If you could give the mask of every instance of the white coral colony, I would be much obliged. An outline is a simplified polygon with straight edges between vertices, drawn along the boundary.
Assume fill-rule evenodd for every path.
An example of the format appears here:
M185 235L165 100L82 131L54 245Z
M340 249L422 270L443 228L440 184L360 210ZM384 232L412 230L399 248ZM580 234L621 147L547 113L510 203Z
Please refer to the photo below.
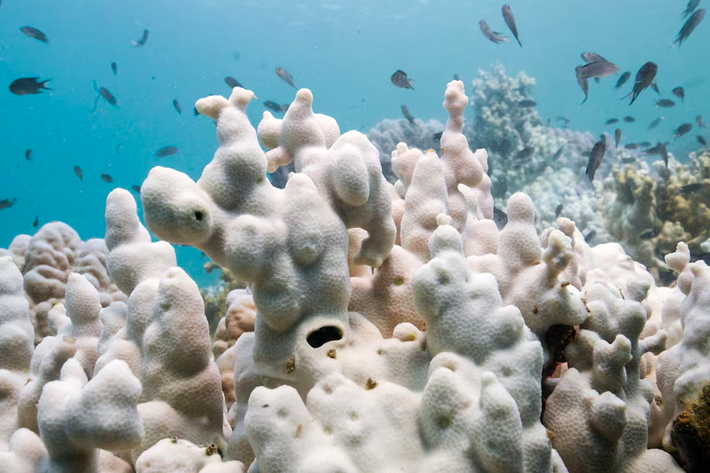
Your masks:
M710 271L703 263L691 263L685 245L668 257L668 266L679 273L677 289L658 289L644 267L632 262L615 243L589 247L571 220L562 218L540 235L535 228L535 207L527 194L513 194L507 203L508 223L500 232L494 223L487 151L471 151L462 130L467 98L460 80L447 85L444 105L450 115L441 139L442 156L399 143L392 152L392 170L399 180L392 186L383 176L378 151L364 135L353 131L342 134L334 118L313 112L314 95L301 88L282 120L267 112L256 130L245 113L255 94L237 86L228 100L217 95L197 101L198 111L216 120L219 148L197 182L175 170L156 166L143 184L141 195L147 228L163 241L154 242L138 218L136 202L128 191L115 190L108 196L106 241L84 246L109 252L104 264L111 278L75 262L80 240L71 230L55 223L31 239L22 238L0 257L0 472L368 473L383 472L539 473L570 472L666 473L682 471L672 456L674 419L693 404L710 378L708 350ZM197 247L248 285L229 296L230 307L212 343L198 286L177 265L170 243ZM266 173L293 163L295 170L282 190L271 185ZM47 254L64 255L55 271Z

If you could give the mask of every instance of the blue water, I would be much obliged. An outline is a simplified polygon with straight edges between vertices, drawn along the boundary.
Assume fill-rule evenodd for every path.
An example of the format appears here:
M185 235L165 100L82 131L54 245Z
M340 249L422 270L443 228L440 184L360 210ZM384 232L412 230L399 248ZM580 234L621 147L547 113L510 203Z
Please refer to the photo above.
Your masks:
M405 103L416 118L446 120L442 93L455 72L461 76L469 87L478 70L500 61L511 75L523 70L538 80L533 94L543 118L570 117L572 129L597 133L615 128L603 126L605 119L633 115L638 122L622 125L625 141L671 140L670 150L681 160L697 147L696 130L675 142L671 131L683 122L695 123L695 115L709 115L710 20L706 19L681 48L669 48L681 26L686 0L511 0L524 48L512 43L496 45L483 38L477 25L484 18L494 30L508 33L500 12L502 1L404 0L313 0L207 1L165 0L1 0L0 19L0 199L17 197L17 205L0 211L0 247L6 247L17 233L32 233L36 215L41 223L60 219L75 228L84 239L104 236L104 199L115 186L127 188L141 183L153 165L174 167L197 179L217 147L212 120L192 114L193 103L203 95L229 93L223 77L233 75L260 98L248 110L255 126L259 121L265 99L288 104L296 91L278 78L273 70L279 65L292 73L297 86L314 90L316 111L336 117L343 131L354 129L366 132L383 118L401 118L400 106ZM590 98L585 104L574 73L582 51L595 51L633 75L622 91L614 91L615 76L590 85ZM649 59L659 64L658 84L667 99L673 86L685 87L686 102L667 111L654 108L656 93L647 89L633 106L619 99L631 89L636 70ZM15 96L7 88L15 78L34 76L51 79L51 92L30 96ZM180 249L180 264L199 278L202 261L197 250ZM92 80L111 91L119 101L115 108L102 99L96 112L91 111L95 96ZM388 79L397 68L408 72L416 90L396 89ZM40 29L51 39L48 45L23 35L18 28L27 25ZM155 150L167 145L179 146L179 155L161 159L154 157ZM151 31L145 47L132 47L129 41L139 39L145 27ZM658 115L666 116L662 125L650 133L645 128ZM83 183L73 174L75 164L83 169ZM173 109L172 99L181 101L182 116ZM112 185L99 179L104 172L116 180ZM25 161L24 152L33 149L33 161ZM115 78L109 65L115 61L119 69Z

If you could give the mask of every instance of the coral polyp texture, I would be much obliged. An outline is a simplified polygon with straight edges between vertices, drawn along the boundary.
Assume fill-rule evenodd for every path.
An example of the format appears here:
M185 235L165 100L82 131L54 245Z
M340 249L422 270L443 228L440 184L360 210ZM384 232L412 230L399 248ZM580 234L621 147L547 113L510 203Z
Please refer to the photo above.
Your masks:
M494 221L494 188L505 174L491 180L490 169L542 133L537 113L518 103L511 123L495 124L496 110L511 104L476 104L489 130L505 135L506 149L471 148L463 117L469 101L461 81L450 82L443 103L449 117L440 137L441 153L404 143L391 143L392 184L384 177L379 150L361 132L341 132L335 119L312 111L317 104L310 90L300 89L282 120L266 112L256 130L245 113L255 94L237 86L229 98L214 95L197 101L198 111L216 120L219 148L197 182L177 170L156 166L141 187L146 228L138 218L136 201L128 191L116 189L106 199L106 242L82 243L74 231L62 224L48 224L33 237L18 237L0 256L0 472L369 473L386 471L498 473L607 472L630 473L701 471L710 374L710 269L702 262L691 262L689 247L681 242L663 263L678 276L674 287L658 287L647 268L631 259L617 242L589 247L573 219L548 214L542 233L533 198L522 192L502 192L509 220L500 230ZM230 291L212 337L199 288L177 264L171 243L197 247L247 287ZM504 87L514 100L527 100L531 81L523 76ZM283 189L273 186L266 174L287 166L294 168ZM40 324L35 306L45 303Z

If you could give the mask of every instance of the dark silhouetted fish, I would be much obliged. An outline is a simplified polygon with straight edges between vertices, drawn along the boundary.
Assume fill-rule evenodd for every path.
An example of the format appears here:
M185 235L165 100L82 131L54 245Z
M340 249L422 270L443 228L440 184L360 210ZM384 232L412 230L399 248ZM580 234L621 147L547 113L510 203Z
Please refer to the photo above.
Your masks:
M672 94L677 97L684 101L685 95L684 88L682 87L677 87L673 89L672 90Z
M176 111L180 114L182 114L182 110L179 101L176 99L174 99L172 103Z
M123 143L118 143L115 148L116 153L119 154L120 154L120 149L123 145Z
M25 159L28 160L32 161L32 153L33 153L32 149L27 149L25 152Z
M669 158L668 151L666 145L662 143L658 143L658 147L659 153L661 156L664 162L666 169L668 169Z
M168 157L176 154L179 152L179 148L177 146L171 145L170 146L166 146L160 149L155 152L155 156L159 158Z
M703 118L701 115L697 115L699 116L696 116L696 122L698 127L702 128L706 128L706 124L703 120Z
M81 168L77 165L78 166L74 166L74 171L78 178L82 181L83 181L83 172Z
M10 85L9 89L13 94L22 96L25 95L40 94L42 90L53 90L45 86L45 84L52 79L47 79L43 81L38 81L39 77L33 77L29 78L22 78L14 80Z
M583 77L582 70L583 66L577 66L575 70L578 83L584 92L585 98L582 102L583 105L587 101L588 97L588 91L589 87L587 78Z
M700 0L689 0L685 10L684 10L683 14L683 18L685 18L694 12L700 2Z
M618 147L619 145L622 133L622 130L619 128L618 127L615 131L615 146Z
M141 186L137 185L133 185L132 188L135 192L140 194L141 190Z
M238 80L233 77L229 76L228 76L224 78L224 82L231 88L239 87L243 87L243 86Z
M707 142L703 136L699 135L697 135L696 138L699 143L704 146L707 146Z
M663 108L670 108L675 106L676 105L674 101L669 99L658 99L660 100L656 100L655 104L658 109L658 107Z
M391 77L391 81L395 86L399 88L414 89L412 85L412 81L408 77L407 73L401 70L397 70Z
M611 125L619 122L619 119L615 118L610 118L612 119L608 119L605 123L607 125Z
M640 146L640 144L636 143L629 143L624 146L625 149L634 150L639 148Z
M596 171L601 163L605 153L606 149L606 144L605 139L600 139L593 147L589 157L588 164L585 173L591 183L593 181Z
M628 72L624 72L619 78L615 86L615 89L618 89L624 85L629 79L632 73Z
M263 104L266 108L272 111L280 113L284 113L288 110L289 106L289 104L279 104L275 102L270 100L266 100Z
M584 237L584 239L587 244L591 244L591 243L594 239L595 238L597 233L596 230L590 230Z
M503 229L506 225L508 221L508 217L506 213L496 207L494 207L493 215L493 219L499 231Z
M44 43L48 43L49 41L48 37L44 33L37 29L33 27L29 26L24 26L20 28L23 33L29 37L33 38Z
M199 115L200 115L200 113L195 106L193 109L193 113L195 117Z
M502 8L502 14L506 23L506 24L521 47L523 46L519 38L519 34L517 28L516 22L512 11L509 5L505 4Z
M415 125L415 119L413 115L411 114L406 105L401 105L401 110L404 116L408 121L410 124Z
M116 62L112 62L111 65L111 69L115 77L117 75L118 71L118 67Z
M147 42L149 38L149 34L150 34L148 29L144 29L142 36L139 40L135 40L131 42L134 47L144 46Z
M697 192L701 191L705 187L705 183L694 183L683 186L680 190L682 194L688 194Z
M635 122L635 118L631 116L625 116L623 119L623 121L627 123L631 123Z
M503 33L496 32L491 29L485 20L481 20L479 23L480 30L487 39L497 44L508 41L508 39L501 34Z
M561 214L564 208L564 204L560 204L556 207L555 212L555 218L557 219Z
M632 91L629 95L633 96L632 97L629 105L633 104L641 92L652 84L657 73L658 67L655 63L649 61L642 66L637 73L635 79L635 83Z
M17 198L11 198L13 199L5 198L7 199L0 200L0 210L12 207L17 201Z
M519 160L523 160L528 159L533 155L535 151L533 147L531 146L527 146L517 152L514 158L516 161Z
M638 162L638 161L636 158L632 157L626 157L621 159L621 163L624 164L632 164Z
M639 146L644 147L648 147L652 144L651 143L647 141L642 141L644 142L639 143Z
M555 153L553 156L553 161L557 161L559 159L563 152L565 147L563 144Z
M38 215L37 215L32 225L35 228L37 228L39 224L39 222Z
M691 15L682 27L678 34L676 40L671 44L673 45L678 44L679 48L682 44L690 35L703 19L705 15L706 9L703 8L696 11Z
M524 108L535 107L537 104L537 102L533 100L529 99L520 100L517 104L518 107Z
M648 129L649 130L651 130L655 128L660 124L661 124L664 119L662 116L655 119L649 124Z
M97 94L92 111L96 111L98 100L102 97L110 104L113 106L119 106L116 98L109 90L104 87L98 87L96 81L93 81L93 85L94 89Z
M275 72L279 78L280 78L289 85L295 88L296 88L292 75L282 67L276 67Z
M104 173L100 175L101 179L105 181L105 182L112 183L114 182L114 179L109 174L105 173Z
M674 135L675 139L679 138L691 131L693 125L689 123L685 123L681 125L675 130L674 131Z

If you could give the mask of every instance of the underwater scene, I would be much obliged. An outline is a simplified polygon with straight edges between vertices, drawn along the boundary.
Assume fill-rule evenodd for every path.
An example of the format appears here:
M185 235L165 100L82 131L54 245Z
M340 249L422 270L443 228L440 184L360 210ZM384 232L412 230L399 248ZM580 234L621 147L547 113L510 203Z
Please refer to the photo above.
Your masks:
M575 1L327 0L78 1L0 0L0 473L309 473L432 472L619 473L710 472L710 124L710 33L703 0Z

